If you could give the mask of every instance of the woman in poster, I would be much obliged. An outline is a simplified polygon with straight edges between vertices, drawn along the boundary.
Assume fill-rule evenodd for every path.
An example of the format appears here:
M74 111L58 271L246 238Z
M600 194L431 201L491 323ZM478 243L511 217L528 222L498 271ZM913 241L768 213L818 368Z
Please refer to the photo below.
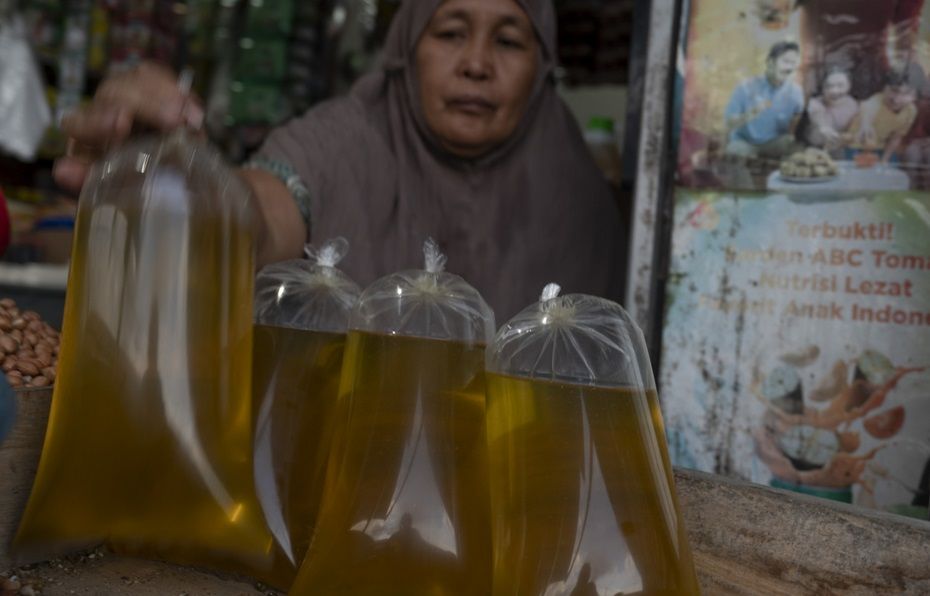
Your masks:
M814 89L830 67L840 67L852 73L852 95L860 100L866 99L883 90L885 73L889 70L888 48L890 40L899 48L913 48L918 39L918 33L924 0L798 0L796 6L800 13L800 39L802 51L802 78L805 89ZM760 4L766 4L772 0L760 0Z
M827 74L823 81L821 94L809 99L807 112L809 121L805 131L805 140L812 146L822 148L829 152L837 158L844 143L844 136L849 130L859 111L859 103L850 95L851 85L851 78L849 73L843 69L833 68Z
M866 101L884 91L887 73L894 72L905 75L916 95L917 119L903 139L890 139L879 147L883 163L888 163L894 155L911 177L911 188L926 190L930 188L930 84L917 58L924 0L797 0L796 7L800 13L802 56L802 76L805 89L810 89L827 69L838 67L851 72L851 94L860 101ZM760 0L760 5L766 5L771 0ZM858 135L860 145L865 135ZM862 116L868 117L867 108Z

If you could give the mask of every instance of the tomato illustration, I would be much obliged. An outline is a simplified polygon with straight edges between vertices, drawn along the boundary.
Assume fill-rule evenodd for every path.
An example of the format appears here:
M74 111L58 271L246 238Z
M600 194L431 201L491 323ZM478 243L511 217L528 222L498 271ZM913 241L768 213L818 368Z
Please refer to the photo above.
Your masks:
M870 417L864 420L863 425L866 431L873 437L877 439L887 439L896 435L902 429L905 419L905 411L903 406L899 406Z

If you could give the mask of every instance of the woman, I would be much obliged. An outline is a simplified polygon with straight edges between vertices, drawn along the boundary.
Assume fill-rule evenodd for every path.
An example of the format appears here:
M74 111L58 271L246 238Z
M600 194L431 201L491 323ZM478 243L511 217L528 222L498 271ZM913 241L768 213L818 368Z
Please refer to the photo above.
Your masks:
M805 89L816 88L818 76L828 64L846 69L851 74L851 94L858 100L864 100L882 91L884 74L889 69L888 48L912 48L919 40L918 32L925 0L797 0L796 6L800 12L800 44L803 50L801 76Z
M420 0L404 2L388 35L381 66L357 83L348 97L325 102L273 132L242 175L254 191L263 217L258 256L261 263L300 256L305 241L318 243L337 234L347 237L352 249L343 266L362 285L392 271L417 267L421 262L420 246L427 235L435 238L448 257L448 268L476 285L503 321L534 300L545 283L556 280L567 290L619 299L622 272L619 216L606 183L592 161L571 116L556 94L554 80L556 27L552 0ZM93 103L62 123L78 149L56 164L56 178L64 187L78 188L99 148L125 139L134 121L164 130L202 122L202 110L182 97L170 73L150 65L104 82Z
M851 81L847 71L840 69L831 69L824 79L820 96L809 99L807 111L810 120L806 133L808 143L816 147L824 148L838 158L844 142L843 138L851 126L859 110L859 103L850 95Z

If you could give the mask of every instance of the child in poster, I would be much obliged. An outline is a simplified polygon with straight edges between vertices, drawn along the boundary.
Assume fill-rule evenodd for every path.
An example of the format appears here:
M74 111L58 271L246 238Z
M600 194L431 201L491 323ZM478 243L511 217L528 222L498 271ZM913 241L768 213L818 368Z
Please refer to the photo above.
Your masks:
M848 140L849 155L855 157L866 152L876 151L881 157L881 163L886 164L898 161L903 142L911 130L917 117L916 90L906 74L890 70L886 75L884 88L862 103L858 113L851 125Z

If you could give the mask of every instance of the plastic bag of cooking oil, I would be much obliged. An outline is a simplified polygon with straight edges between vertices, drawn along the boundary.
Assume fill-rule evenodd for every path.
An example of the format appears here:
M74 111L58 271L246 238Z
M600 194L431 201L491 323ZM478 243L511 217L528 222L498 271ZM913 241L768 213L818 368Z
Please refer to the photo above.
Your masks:
M338 238L325 243L319 250L307 249L308 260L294 260L267 265L256 278L255 321L253 360L253 414L255 425L255 476L260 500L277 543L273 571L261 577L271 584L287 590L309 545L314 526L324 479L349 316L362 290L336 267L348 250L347 240Z
M34 486L13 545L20 558L27 559L104 542L120 552L235 570L269 567L272 538L255 494L252 461L251 387L254 209L249 189L228 169L216 151L182 131L168 136L137 140L110 154L92 170L79 202L58 369L48 429Z
M487 415L494 565L494 594L548 595L593 594L699 594L689 547L676 499L654 380L642 335L627 313L616 303L585 295L558 296L559 288L553 284L544 289L542 301L525 309L499 331L487 354L488 392Z
M291 594L488 594L490 589L490 547L484 418L484 348L493 335L493 314L479 293L458 276L443 272L444 259L432 241L426 243L426 270L399 273L382 278L364 291L351 317L340 388L338 418L316 530Z

